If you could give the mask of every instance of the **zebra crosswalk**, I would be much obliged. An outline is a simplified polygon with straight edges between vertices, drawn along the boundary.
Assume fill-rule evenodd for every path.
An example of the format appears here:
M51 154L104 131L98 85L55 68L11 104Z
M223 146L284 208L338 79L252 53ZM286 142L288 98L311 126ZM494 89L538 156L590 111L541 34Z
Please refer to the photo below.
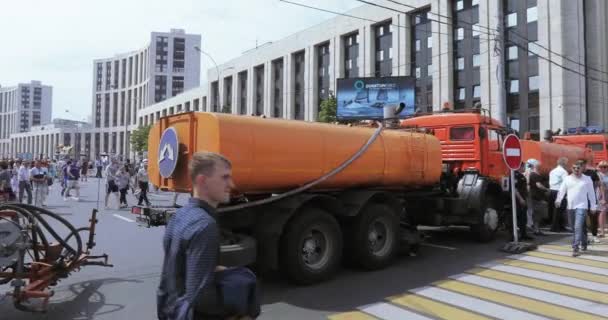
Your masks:
M360 307L356 310L329 316L329 320L362 320L381 319L388 320L417 319L512 319L516 320L533 319L608 319L608 249L608 245L594 245L584 254L578 257L572 257L570 246L552 244L539 246L538 250L511 256L495 261L478 265L474 268L420 288L413 289L401 295L388 297L383 301Z

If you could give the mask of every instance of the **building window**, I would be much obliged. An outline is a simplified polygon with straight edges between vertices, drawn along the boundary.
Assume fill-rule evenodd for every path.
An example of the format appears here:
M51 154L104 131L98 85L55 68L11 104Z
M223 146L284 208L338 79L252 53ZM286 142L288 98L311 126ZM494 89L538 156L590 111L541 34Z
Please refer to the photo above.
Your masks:
M475 54L474 56L473 54L473 67L480 67L481 63L481 56L479 54Z
M479 4L479 0L472 0L472 6L478 6Z
M463 101L466 99L466 89L464 88L458 88L457 90L457 94L458 100Z
M509 93L519 93L519 80L511 80L509 84Z
M527 21L528 23L537 21L538 20L537 11L537 7L532 7L527 9Z
M421 40L416 40L415 43L415 49L417 52L420 51L421 47Z
M433 46L433 40L432 36L428 36L430 37L427 37L427 48L432 48Z
M457 57L456 69L459 70L464 70L465 66L465 62L464 57L459 57L458 59Z
M418 66L415 70L415 76L417 79L421 78L421 68L419 67Z
M529 89L530 91L534 91L539 90L539 76L532 76L530 77L529 78Z
M513 27L517 26L517 13L512 13L508 14L506 18L507 18L507 27Z
M375 75L378 77L390 76L392 73L392 59L390 59L392 46L391 20L384 23L375 26L376 34L375 41L376 55L375 64Z
M344 70L344 77L347 78L358 77L358 67L357 63L359 52L358 38L358 34L352 34L345 36L344 47L344 59L345 63Z
M540 52L540 47L538 43L539 42L532 42L528 43L528 56L538 56Z
M473 87L473 98L480 98L481 96L481 86L479 85L477 85Z
M427 67L427 75L428 77L432 77L433 73L434 73L433 64L429 64Z
M456 10L459 11L464 9L464 2L463 0L459 0L457 1L456 2Z
M457 28L455 31L455 36L456 40L463 40L464 38L464 28Z
M507 48L507 60L510 61L517 60L518 58L518 47L516 46L511 46Z
M480 25L478 24L476 24L472 26L472 36L474 37L478 37L480 34Z

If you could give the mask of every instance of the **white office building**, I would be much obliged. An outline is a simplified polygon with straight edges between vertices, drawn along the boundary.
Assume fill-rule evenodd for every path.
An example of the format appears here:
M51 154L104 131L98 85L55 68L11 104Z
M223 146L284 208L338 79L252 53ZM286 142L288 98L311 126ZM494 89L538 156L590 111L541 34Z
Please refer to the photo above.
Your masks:
M200 85L200 56L194 47L201 47L201 35L186 34L184 30L178 29L172 29L169 33L152 32L150 36L150 42L141 49L104 59L98 59L94 61L92 104L92 117L94 129L91 143L92 147L89 151L91 158L100 153L119 154L133 156L130 147L130 132L138 127L137 118L137 113L151 104L157 103Z
M295 34L245 53L239 57L208 70L208 106L203 110L316 121L320 102L334 92L337 78L383 76L412 76L416 78L416 107L422 111L439 110L446 105L455 109L467 108L479 103L494 116L522 133L529 132L537 138L543 130L591 125L608 125L608 0L400 0L401 5L385 1L379 3L387 8L365 5ZM497 66L501 59L504 63L504 86L497 80ZM503 104L499 104L501 87L505 89Z
M51 122L52 104L52 86L43 85L40 81L32 81L29 83L23 83L10 87L0 87L0 158L11 157L15 156L15 145L11 143L11 134L28 131L31 127Z

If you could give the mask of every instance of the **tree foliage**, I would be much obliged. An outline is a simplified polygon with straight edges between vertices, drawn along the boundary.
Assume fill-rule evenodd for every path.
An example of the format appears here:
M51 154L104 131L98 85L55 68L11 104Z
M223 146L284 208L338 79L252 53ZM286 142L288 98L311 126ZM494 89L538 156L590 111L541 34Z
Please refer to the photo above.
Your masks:
M337 121L337 100L334 95L330 95L329 97L321 102L318 117L318 122L333 123Z
M151 124L146 126L141 126L132 132L130 137L130 141L135 152L140 153L148 149L148 140L149 132L152 126Z

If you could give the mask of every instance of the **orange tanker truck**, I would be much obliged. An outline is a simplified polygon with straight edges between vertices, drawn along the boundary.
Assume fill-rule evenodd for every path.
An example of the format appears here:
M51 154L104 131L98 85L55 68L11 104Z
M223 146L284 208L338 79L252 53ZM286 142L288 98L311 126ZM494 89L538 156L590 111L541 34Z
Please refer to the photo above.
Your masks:
M502 137L508 132L501 124L479 113L451 113L422 116L403 121L402 128L392 129L354 127L297 121L211 113L184 113L162 118L150 130L148 155L150 182L164 190L191 192L191 185L187 173L187 163L196 151L211 151L220 153L231 159L236 188L232 203L220 208L219 223L224 232L220 260L224 265L246 265L254 263L263 270L281 270L294 282L302 284L318 282L334 274L343 256L366 269L377 269L387 266L399 251L416 249L419 243L417 225L468 225L480 240L490 240L496 231L503 208L504 188L508 174L501 155ZM573 160L586 155L583 148L569 146L556 147L530 141L528 151L542 161L564 155ZM150 226L165 225L174 212L174 208L133 207L139 222Z
M321 281L334 274L344 256L365 269L377 269L388 265L401 248L415 249L419 241L417 230L409 221L403 205L403 195L412 191L426 189L438 184L441 173L441 149L439 140L431 135L403 130L383 130L379 128L367 128L201 112L181 114L162 118L150 130L148 156L150 182L161 189L191 192L191 184L187 174L187 164L196 151L218 152L231 160L235 185L234 202L220 209L219 222L225 239L221 248L220 261L226 265L248 265L254 263L263 269L280 270L296 283L305 284ZM138 214L138 221L151 225L164 225L175 209L134 207L132 212Z
M415 199L406 199L406 208L417 225L469 225L478 239L483 241L492 239L501 222L504 222L502 214L506 206L510 206L509 179L510 173L503 159L503 138L511 132L499 122L479 110L472 112L445 112L419 116L404 120L401 124L403 128L417 128L433 134L441 141L443 168L441 187L442 192L433 194L417 194ZM559 157L565 157L572 163L580 159L591 159L590 151L582 147L527 140L521 140L523 161L533 158L541 162L540 172L548 181L548 174L555 167Z
M601 161L608 160L608 134L605 133L603 129L596 127L581 127L579 128L570 128L562 135L551 135L548 137L558 144L569 145L573 145L591 149L593 157L593 161L589 163L596 167Z

